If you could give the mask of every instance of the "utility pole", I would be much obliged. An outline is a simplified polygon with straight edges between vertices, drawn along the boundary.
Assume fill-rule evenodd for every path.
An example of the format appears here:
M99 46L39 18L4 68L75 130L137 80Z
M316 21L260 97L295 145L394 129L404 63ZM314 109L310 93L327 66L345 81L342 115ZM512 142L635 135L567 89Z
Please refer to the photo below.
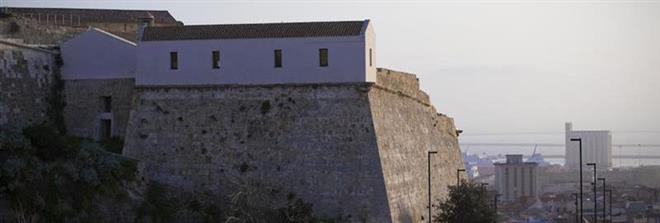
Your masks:
M579 183L579 192L580 200L579 198L580 206L580 222L582 222L583 210L583 178L582 173L583 175L582 166L582 139L580 138L571 138L570 141L575 141L579 142L579 178L580 176Z
M431 190L431 155L433 154L437 154L437 151L429 151L427 152L428 172L428 222L431 223L432 219L432 209Z

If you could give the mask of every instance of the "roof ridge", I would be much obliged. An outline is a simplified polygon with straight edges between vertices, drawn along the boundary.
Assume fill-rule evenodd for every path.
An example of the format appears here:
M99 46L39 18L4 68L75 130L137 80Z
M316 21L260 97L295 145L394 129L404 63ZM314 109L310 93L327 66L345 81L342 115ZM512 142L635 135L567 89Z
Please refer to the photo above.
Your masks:
M103 29L93 27L93 28L90 29L93 30L109 36L118 40L134 46L137 46L137 44L131 41L119 36L104 30L101 30Z
M56 10L93 10L114 11L124 11L145 12L169 12L169 10L165 9L159 9L155 10L151 9L122 9L92 8L71 8L51 7L7 7L5 8L12 9L35 9Z
M367 20L347 20L341 21L337 20L339 21L325 21L295 22L276 22L254 23L235 23L213 24L196 24L192 25L176 26L156 26L146 27L149 28L169 28L194 27L202 27L225 26L229 26L252 25L266 25L289 24L303 24L326 23L348 23L353 22L358 23L363 23Z
M368 24L368 20L358 20L356 21L324 21L302 22L261 23L227 24L192 25L182 26L160 27L149 27L145 29L142 41L190 40L213 39L240 39L271 38L328 37L351 36L359 36L364 34L363 31L365 24Z

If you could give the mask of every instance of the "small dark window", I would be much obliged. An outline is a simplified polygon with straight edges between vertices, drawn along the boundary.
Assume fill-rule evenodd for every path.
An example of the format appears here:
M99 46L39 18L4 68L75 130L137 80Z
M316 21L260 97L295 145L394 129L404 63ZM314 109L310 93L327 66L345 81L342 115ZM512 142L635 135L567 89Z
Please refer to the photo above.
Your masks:
M322 67L327 67L328 65L328 49L324 48L323 49L319 49L319 53L320 65Z
M112 136L112 122L113 121L104 119L105 120L101 120L100 132L100 136L101 140L103 140L110 139Z
M111 96L103 96L101 97L102 101L102 106L103 112L107 112L107 113L111 112L112 108L112 100Z
M173 70L177 70L178 68L178 53L176 52L170 52L170 69Z
M212 54L212 68L215 69L219 69L220 67L220 52L218 51L213 51Z
M282 67L282 51L281 49L277 49L275 50L274 51L274 67L278 68Z
M371 68L372 64L372 49L369 49L369 65Z

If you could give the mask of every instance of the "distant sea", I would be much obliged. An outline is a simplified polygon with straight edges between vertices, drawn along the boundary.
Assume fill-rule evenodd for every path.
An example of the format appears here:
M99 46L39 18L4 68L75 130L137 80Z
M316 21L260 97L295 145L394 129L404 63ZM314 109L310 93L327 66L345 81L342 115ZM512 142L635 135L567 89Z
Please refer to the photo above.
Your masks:
M462 134L459 138L460 144L479 143L504 144L526 144L526 146L501 146L497 145L479 146L472 145L470 146L461 145L461 150L470 154L477 154L482 158L487 156L493 158L499 157L499 161L504 161L504 155L509 154L521 154L528 156L532 154L536 148L536 152L546 156L551 155L556 157L547 158L544 157L545 161L554 164L564 164L563 158L555 158L558 156L563 156L566 149L562 146L556 146L546 147L533 145L538 144L564 144L564 133L556 132L558 133L529 133L495 134ZM654 132L652 133L635 132L631 133L613 131L613 144L637 145L638 144L652 144L656 145L660 144L660 134ZM616 157L616 155L645 157L646 156L660 156L660 147L641 147L635 146L621 147L613 146L612 154ZM660 165L660 159L650 159L614 158L613 163L615 167L650 165Z

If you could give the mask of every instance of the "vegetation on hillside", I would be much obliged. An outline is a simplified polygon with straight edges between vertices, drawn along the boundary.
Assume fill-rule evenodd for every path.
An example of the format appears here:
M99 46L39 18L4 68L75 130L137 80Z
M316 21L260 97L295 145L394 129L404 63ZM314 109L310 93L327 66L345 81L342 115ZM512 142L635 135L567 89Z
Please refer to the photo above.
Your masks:
M31 222L213 222L240 223L261 222L288 223L324 222L314 217L311 204L304 202L291 193L273 197L272 188L236 183L237 192L227 197L216 197L205 193L189 194L156 182L142 182L137 174L137 161L123 157L116 152L121 152L121 139L117 138L97 143L90 140L62 135L60 131L51 122L29 127L18 133L0 133L0 221ZM283 207L274 209L268 204L281 203Z
M496 222L496 213L493 204L493 196L485 191L484 192L483 187L471 182L463 181L457 186L449 186L449 195L447 199L438 202L436 206L436 212L433 219L433 222L442 223L479 223Z
M94 142L73 137L67 137L60 134L56 127L46 124L41 124L24 129L22 133L4 134L0 136L2 151L0 171L0 200L8 203L14 216L18 222L56 222L73 221L90 222L103 215L103 210L99 209L99 200L103 200L106 204L120 203L130 198L124 185L135 180L136 165L134 161L106 151Z

